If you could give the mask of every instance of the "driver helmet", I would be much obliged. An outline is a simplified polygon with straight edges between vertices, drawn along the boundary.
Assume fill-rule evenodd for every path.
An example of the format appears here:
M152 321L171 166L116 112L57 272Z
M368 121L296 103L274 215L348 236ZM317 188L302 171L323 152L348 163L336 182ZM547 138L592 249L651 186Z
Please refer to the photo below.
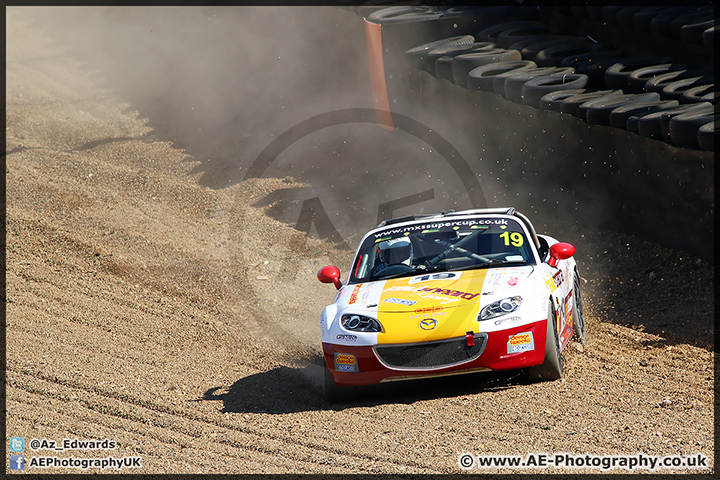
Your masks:
M395 264L404 264L410 266L413 254L412 243L408 238L398 238L384 241L378 244L378 248L379 254L382 261L390 265Z

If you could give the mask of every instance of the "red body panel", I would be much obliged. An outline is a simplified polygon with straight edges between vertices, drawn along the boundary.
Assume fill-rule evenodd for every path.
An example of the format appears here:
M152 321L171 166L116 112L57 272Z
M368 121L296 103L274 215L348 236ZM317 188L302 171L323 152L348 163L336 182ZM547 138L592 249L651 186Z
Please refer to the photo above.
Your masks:
M493 370L508 370L522 368L542 364L545 354L546 332L547 324L545 319L537 322L494 332L488 332L488 342L483 352L477 359L457 365L434 369L408 369L390 368L381 363L375 354L372 346L362 346L340 345L323 343L323 352L327 366L336 384L344 386L376 384L392 377L423 377L467 371L488 369ZM522 332L532 332L535 348L531 351L507 354L509 336ZM334 360L336 353L353 355L356 359L359 372L335 371Z

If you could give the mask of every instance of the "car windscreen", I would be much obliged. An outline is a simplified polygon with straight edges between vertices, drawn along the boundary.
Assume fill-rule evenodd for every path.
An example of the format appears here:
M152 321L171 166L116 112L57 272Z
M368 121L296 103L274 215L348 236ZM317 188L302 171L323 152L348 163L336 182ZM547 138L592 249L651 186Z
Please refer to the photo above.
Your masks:
M367 236L358 251L351 270L350 283L357 283L418 274L430 271L461 270L511 264L516 265L536 264L527 233L519 221L511 217L477 217L463 219L432 221L382 230Z

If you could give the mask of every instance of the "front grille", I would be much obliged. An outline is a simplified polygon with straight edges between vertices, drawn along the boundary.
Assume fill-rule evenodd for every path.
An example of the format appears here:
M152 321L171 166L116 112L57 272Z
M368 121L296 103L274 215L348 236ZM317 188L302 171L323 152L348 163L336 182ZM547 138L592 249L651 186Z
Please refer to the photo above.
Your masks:
M481 355L487 345L488 333L479 333L474 335L474 346L468 347L465 336L447 340L435 341L413 344L378 346L374 347L375 354L382 363L389 367L409 369L417 369L440 368L465 363L475 359Z

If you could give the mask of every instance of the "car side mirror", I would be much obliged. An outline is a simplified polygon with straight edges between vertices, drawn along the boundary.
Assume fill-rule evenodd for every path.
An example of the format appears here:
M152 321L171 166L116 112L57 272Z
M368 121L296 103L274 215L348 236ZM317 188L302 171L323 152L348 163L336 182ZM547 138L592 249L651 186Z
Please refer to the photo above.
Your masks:
M326 266L319 270L317 274L319 281L323 283L331 283L335 285L336 289L338 289L342 286L342 282L340 280L340 271L337 267L333 266Z
M550 252L550 257L548 261L548 264L553 267L557 267L557 265L560 260L564 260L571 257L575 254L575 248L572 244L561 242L551 245Z

